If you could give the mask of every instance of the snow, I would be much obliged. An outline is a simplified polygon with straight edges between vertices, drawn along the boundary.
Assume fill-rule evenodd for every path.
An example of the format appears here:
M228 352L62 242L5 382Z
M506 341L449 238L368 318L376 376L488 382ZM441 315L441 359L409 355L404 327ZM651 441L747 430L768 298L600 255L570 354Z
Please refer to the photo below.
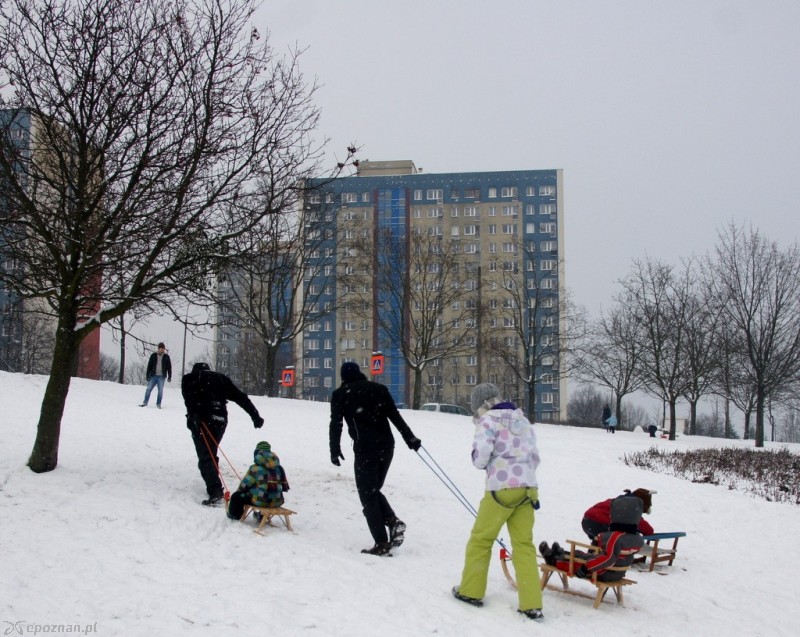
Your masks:
M222 510L199 505L205 496L176 381L167 386L162 410L138 408L144 387L73 379L63 421L58 469L47 474L35 475L25 465L32 446L46 377L0 373L0 395L4 409L0 455L0 557L0 619L6 635L61 632L77 627L104 636L281 634L362 637L485 635L795 635L800 614L795 605L800 586L790 556L800 532L800 507L767 502L744 493L627 467L621 460L622 454L655 446L680 449L753 443L681 436L675 443L641 434L537 425L542 462L539 472L541 507L536 516L535 541L585 540L579 528L583 511L597 501L640 486L658 490L649 520L657 531L685 530L674 566L659 565L654 573L630 571L638 584L626 589L624 608L608 600L596 611L589 600L545 590L543 623L534 623L516 613L516 594L503 577L496 554L492 560L485 606L477 609L454 600L449 589L458 582L473 517L400 438L384 492L408 527L405 544L389 559L360 554L372 544L354 489L351 452L345 440L342 468L329 461L326 404L252 397L267 424L258 432L235 404L222 448L240 473L249 465L256 442L267 439L284 464L291 486L285 505L296 511L293 534L280 525L262 537L252 532L255 524L229 521ZM468 417L403 410L403 415L427 450L474 506L482 495L484 475L470 464L472 425ZM227 465L223 471L230 489L239 483ZM588 583L574 580L573 587L590 592Z

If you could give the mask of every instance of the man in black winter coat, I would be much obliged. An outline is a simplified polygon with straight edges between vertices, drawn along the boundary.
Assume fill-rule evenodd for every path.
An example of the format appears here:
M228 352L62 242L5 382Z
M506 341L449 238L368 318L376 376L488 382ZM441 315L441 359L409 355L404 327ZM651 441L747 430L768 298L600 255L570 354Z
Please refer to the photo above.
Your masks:
M368 381L355 362L345 362L341 369L342 385L333 392L331 401L330 440L331 462L338 467L343 458L340 443L344 420L347 424L348 432L353 441L355 480L364 515L375 543L371 549L365 549L361 552L376 555L388 555L393 546L400 546L403 542L406 525L399 520L381 490L393 458L394 438L389 425L389 420L393 423L410 449L418 451L421 444L399 413L387 387L378 383Z
M207 363L196 363L190 373L183 376L181 386L182 393L187 411L187 427L191 432L198 459L198 467L206 486L209 498L201 502L205 505L212 506L223 501L224 495L222 484L219 476L217 450L227 425L227 401L231 400L240 406L252 419L255 429L260 428L264 422L256 408L245 393L236 387L229 377L221 373L212 371Z

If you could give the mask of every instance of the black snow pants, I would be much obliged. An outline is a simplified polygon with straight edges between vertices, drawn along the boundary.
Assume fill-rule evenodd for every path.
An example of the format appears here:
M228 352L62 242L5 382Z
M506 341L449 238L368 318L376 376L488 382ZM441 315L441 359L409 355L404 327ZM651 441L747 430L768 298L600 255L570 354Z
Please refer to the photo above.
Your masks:
M205 483L209 497L215 497L224 495L223 487L217 469L219 462L217 453L219 444L225 432L227 423L216 422L207 425L210 436L206 434L206 430L200 423L195 427L190 427L195 448L198 459L198 467Z
M396 516L385 496L381 492L386 477L392 461L394 448L390 447L384 449L361 451L355 451L354 466L356 486L370 532L375 542L388 542L387 525L394 523Z

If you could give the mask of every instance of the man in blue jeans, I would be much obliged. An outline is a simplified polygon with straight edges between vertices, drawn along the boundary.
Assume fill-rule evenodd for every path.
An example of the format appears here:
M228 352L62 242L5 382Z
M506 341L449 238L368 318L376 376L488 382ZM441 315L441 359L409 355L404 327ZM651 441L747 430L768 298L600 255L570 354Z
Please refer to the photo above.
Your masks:
M156 386L158 387L157 402L157 408L161 408L165 380L171 382L172 371L170 358L166 351L164 342L159 342L157 351L152 354L149 359L146 372L146 377L148 382L143 401L140 407L146 407L148 403L152 389Z

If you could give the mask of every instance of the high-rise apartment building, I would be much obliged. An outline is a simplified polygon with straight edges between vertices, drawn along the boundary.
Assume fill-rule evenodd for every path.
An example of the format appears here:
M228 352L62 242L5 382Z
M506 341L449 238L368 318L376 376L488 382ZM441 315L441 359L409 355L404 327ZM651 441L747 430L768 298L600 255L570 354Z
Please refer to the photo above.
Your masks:
M304 205L304 211L325 228L327 240L303 275L306 288L323 290L318 303L328 311L296 340L294 356L298 387L295 395L325 401L337 383L340 364L353 359L369 374L376 352L383 356L382 373L372 378L387 385L397 403L430 402L468 404L470 392L479 382L496 382L504 395L526 409L532 401L536 420L554 420L566 417L566 382L559 368L565 329L563 312L564 290L563 178L561 170L533 170L428 174L416 169L412 161L363 161L356 175L316 184ZM336 284L320 280L320 274L336 268Z

